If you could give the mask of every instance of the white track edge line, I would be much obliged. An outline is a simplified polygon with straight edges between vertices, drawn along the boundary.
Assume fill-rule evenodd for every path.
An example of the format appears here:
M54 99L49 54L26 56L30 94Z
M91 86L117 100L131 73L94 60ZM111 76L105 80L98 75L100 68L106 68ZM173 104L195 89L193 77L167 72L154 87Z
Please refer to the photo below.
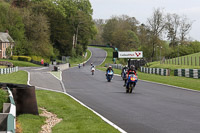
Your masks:
M104 121L116 129L122 133L128 133L122 129L112 122L104 117L100 114L95 111L80 101L66 92L56 91L58 90L53 90L41 87L35 86L36 88L44 90L51 91L55 92L62 93L70 97L77 102L91 111L98 116Z
M175 86L174 85L170 85L162 83L155 82L151 81L143 80L138 79L141 81L152 83L153 83L166 86L171 87L172 87L184 90L189 91L196 92L200 93L200 91L187 88ZM118 74L117 74L113 74L117 76L122 76Z

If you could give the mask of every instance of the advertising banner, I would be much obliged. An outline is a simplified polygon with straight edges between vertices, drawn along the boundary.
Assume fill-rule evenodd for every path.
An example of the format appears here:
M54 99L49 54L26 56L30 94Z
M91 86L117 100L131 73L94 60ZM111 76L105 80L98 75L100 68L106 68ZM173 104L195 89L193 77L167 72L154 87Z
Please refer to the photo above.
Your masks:
M119 51L118 54L118 58L143 58L143 51L121 51L123 52Z

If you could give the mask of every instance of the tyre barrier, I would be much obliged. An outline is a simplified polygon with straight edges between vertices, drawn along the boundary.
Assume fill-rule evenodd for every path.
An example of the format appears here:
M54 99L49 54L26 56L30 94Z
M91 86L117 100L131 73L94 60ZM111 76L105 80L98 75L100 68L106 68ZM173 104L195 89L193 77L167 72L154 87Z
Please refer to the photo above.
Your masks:
M174 72L174 76L179 76L183 77L196 78L196 79L200 78L200 69L175 69Z
M10 68L1 68L0 70L0 74L7 74L15 72L19 71L18 70L18 66Z
M9 94L9 97L10 103L4 103L3 106L3 113L0 113L0 133L15 133L16 127L16 107L13 96L11 91L7 86L7 90Z
M105 64L105 67L112 66L112 68L119 69L121 70L123 67L123 65L121 64Z
M140 67L140 71L145 73L152 74L156 74L164 76L170 76L170 70L169 69L155 68L154 68Z

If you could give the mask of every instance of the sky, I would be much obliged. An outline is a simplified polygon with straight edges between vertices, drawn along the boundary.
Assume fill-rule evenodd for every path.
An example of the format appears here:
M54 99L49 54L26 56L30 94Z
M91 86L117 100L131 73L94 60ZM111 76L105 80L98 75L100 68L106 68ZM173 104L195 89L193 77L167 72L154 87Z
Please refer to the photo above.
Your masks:
M127 15L130 17L134 17L141 23L147 24L146 23L148 18L152 16L154 9L160 8L164 9L164 13L175 13L179 15L180 16L186 16L189 20L193 22L191 32L190 30L189 36L192 40L196 40L200 41L200 0L90 0L93 10L93 19L107 19L111 18L111 16Z

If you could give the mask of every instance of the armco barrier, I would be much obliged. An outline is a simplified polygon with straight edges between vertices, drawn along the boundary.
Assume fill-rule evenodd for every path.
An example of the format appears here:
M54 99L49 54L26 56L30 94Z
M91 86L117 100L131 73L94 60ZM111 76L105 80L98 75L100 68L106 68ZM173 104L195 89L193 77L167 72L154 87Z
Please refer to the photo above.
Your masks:
M174 72L174 76L188 77L192 78L196 78L196 79L200 78L200 69L175 69Z
M170 74L170 70L169 69L155 68L154 68L140 67L140 71L146 73L152 74L156 74L165 76L169 76Z
M7 88L9 95L10 103L4 103L3 108L3 113L0 113L0 133L15 133L16 127L16 107L13 97L12 93L8 87Z
M11 73L16 72L18 71L18 67L16 66L17 67L9 68L1 68L0 70L0 74L7 74Z

